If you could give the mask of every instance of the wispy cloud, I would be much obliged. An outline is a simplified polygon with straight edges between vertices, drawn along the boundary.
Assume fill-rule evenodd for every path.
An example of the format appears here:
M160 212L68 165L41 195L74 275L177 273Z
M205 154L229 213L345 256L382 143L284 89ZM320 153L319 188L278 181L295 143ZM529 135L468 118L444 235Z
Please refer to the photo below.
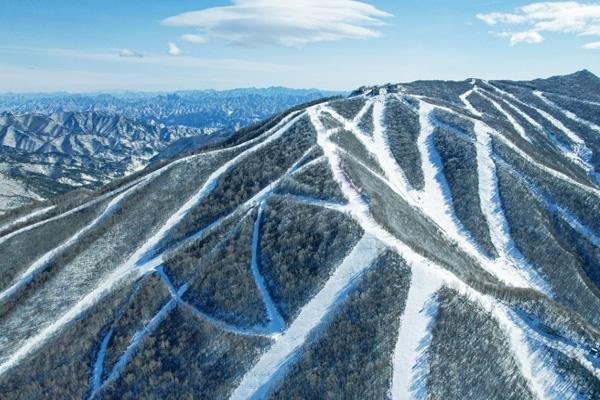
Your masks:
M209 39L205 36L196 34L185 34L181 36L181 40L191 43L198 44L206 43Z
M573 1L565 2L537 2L516 9L515 12L509 13L496 12L484 14L477 14L476 17L491 26L499 26L509 30L500 33L494 32L497 36L508 37L512 46L521 43L540 43L544 41L543 33L554 32L584 36L600 35L600 3L596 2L588 3L582 3Z
M253 61L233 58L206 58L184 55L180 55L176 57L166 54L144 53L142 57L127 57L121 56L121 51L113 49L75 49L53 48L18 47L0 47L0 51L34 55L56 57L78 59L110 63L122 63L146 65L152 65L176 68L189 68L194 69L201 68L223 70L271 72L287 72L298 71L299 67L291 65Z
M204 38L213 38L237 45L252 46L268 44L290 47L297 47L317 42L345 39L366 39L379 37L380 33L376 28L384 25L383 19L392 15L362 1L345 0L234 0L230 6L215 7L183 13L164 19L162 23L169 26L200 29Z
M168 49L167 51L169 55L174 56L178 56L182 54L182 51L175 43L171 42L169 43L168 44Z
M143 58L143 55L140 53L134 50L130 49L123 49L118 52L119 57L132 58L130 57L137 58Z
M586 49L595 50L600 50L600 41L596 42L591 42L583 45L582 48Z

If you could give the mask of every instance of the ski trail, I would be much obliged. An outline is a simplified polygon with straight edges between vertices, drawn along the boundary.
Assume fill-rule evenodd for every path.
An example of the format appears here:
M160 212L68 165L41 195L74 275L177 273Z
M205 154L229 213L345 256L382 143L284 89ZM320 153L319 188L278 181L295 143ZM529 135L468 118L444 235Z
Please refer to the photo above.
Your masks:
M15 226L26 222L34 218L45 214L53 210L57 206L53 205L52 206L46 207L35 211L8 223L0 228L0 232L5 231Z
M254 226L252 240L251 269L256 285L260 292L266 309L268 318L270 322L267 329L271 330L274 332L282 332L285 328L285 323L275 304L270 295L265 283L264 279L259 270L258 262L259 252L260 228L262 221L265 206L265 202L263 200L259 205L258 212Z
M500 94L509 98L516 103L532 109L557 129L561 131L568 137L572 144L566 146L554 139L553 140L557 146L565 156L574 162L587 172L590 176L595 176L593 166L590 164L592 153L583 140L575 133L569 129L561 122L545 111L534 105L528 104L519 99L514 95L503 90L493 85L487 84ZM540 92L534 91L534 95L545 101L545 98L538 96ZM541 125L537 123L537 128L543 132L546 132Z
M490 133L482 122L474 121L474 130L477 138L476 151L479 193L481 209L488 224L491 241L500 256L495 262L495 268L510 276L518 275L532 286L543 293L550 295L550 289L533 267L526 260L516 246L510 234L510 227L505 217L498 186L496 167L493 160Z
M373 105L373 120L374 124L373 139L373 143L374 153L383 171L388 178L390 183L397 193L409 201L414 201L416 191L410 184L403 171L398 164L392 154L383 126L384 123L385 97L378 97Z
M372 218L368 206L361 197L354 192L341 167L341 160L338 155L334 144L329 141L324 129L316 116L316 109L311 109L311 119L319 134L319 142L330 163L330 167L336 181L349 202L349 209L352 216L359 224L365 232L377 238L390 248L395 249L411 268L412 274L418 278L423 270L427 270L442 284L455 289L462 293L467 293L476 299L478 303L483 305L498 304L498 302L483 295L468 286L448 270L442 268L430 260L415 252L408 246L389 233ZM525 332L517 327L501 314L494 316L502 321L501 325L509 339L511 352L516 358L521 372L539 398L545 398L544 393L552 390L552 385L538 379L536 373L543 369L547 372L547 376L557 376L543 363L534 363L535 352L531 350L527 344ZM410 393L410 389L405 387L406 381L397 381L393 389L402 393ZM398 358L403 354L415 354L410 352L410 344L400 349L409 349L404 353L399 351ZM419 320L419 317L406 315L405 319ZM407 305L407 309L414 312L414 308ZM405 366L401 367L394 363L397 368L408 368ZM397 376L401 374L396 371L393 375ZM492 310L498 307L487 307ZM418 384L412 387L419 388Z
M61 214L19 229L15 231L0 237L0 245L15 236L31 230L50 222L52 222L67 217L97 204L115 195L124 191L141 182L143 178L142 178L124 186L100 196L91 201L90 201ZM162 168L169 167L166 166Z
M525 321L523 317L519 316L515 311L511 310L505 306L502 306L502 311L507 319L517 328L526 335L531 347L537 342L537 345L542 345L557 351L576 361L593 376L600 381L600 364L597 360L593 361L589 349L582 345L578 344L571 344L563 338L559 336L554 336L550 334L541 327L533 327Z
M230 399L261 399L266 397L271 389L283 378L287 369L297 356L298 351L308 338L309 334L325 322L328 317L345 299L356 281L380 253L383 247L379 241L370 235L364 235L359 241L354 248L336 269L320 291L302 308L298 316L284 333L279 336L274 344L244 376L238 387L233 392Z
M102 385L97 389L99 390L107 384L117 379L122 373L131 358L135 354L142 343L144 337L156 330L162 321L175 309L177 302L174 298L168 301L144 328L135 333L128 347L118 360Z
M0 235L0 244L19 234L23 233L45 224L71 215L101 202L123 191L128 189L132 186L136 185L150 176L164 170L169 169L177 165L199 157L203 157L220 154L226 152L234 150L253 144L262 140L274 131L279 129L293 118L298 116L301 112L297 112L289 115L272 128L257 137L240 144L222 149L213 150L184 157L176 160L147 175L128 183L123 186L102 195L92 200L74 208L64 213L22 228L3 236Z
M564 133L574 145L560 146L564 154L580 166L589 174L593 174L594 170L591 164L592 153L585 143L580 137L567 127L560 121L548 113L542 110L532 106L533 108L556 128Z
M461 95L460 94L459 98L464 105L466 110L470 111L472 114L478 117L482 117L482 113L480 112L474 107L472 105L468 100L468 97L475 92L476 92L476 83L474 79L473 78L470 82L472 86L473 87Z
M101 387L102 383L102 374L104 370L104 364L107 348L113 333L112 326L103 339L95 362L94 364L92 380L92 396L91 394L90 399L96 391Z
M535 110L553 125L558 129L565 133L574 144L579 147L579 151L576 151L585 162L588 162L591 157L591 151L587 147L585 143L577 134L567 127L560 121L545 111L532 106L533 109ZM533 94L551 107L552 107L552 103L547 100L540 91L534 91Z
M95 289L89 293L57 320L29 339L6 360L0 366L0 376L14 366L22 359L38 348L64 326L92 306L105 295L119 282L128 276L139 267L138 273L142 273L159 266L162 262L161 257L155 257L149 262L144 262L144 259L149 258L149 253L166 235L175 224L179 222L194 205L209 193L222 173L235 163L280 137L303 115L300 114L281 126L276 126L277 131L269 136L265 140L246 150L227 162L212 174L198 192L193 195L175 214L171 215L165 224L151 237L123 264L117 268Z
M564 114L567 118L585 125L596 132L600 132L600 126L594 123L584 119L578 116L572 112L561 107L557 104L546 97L544 93L539 91L533 93L542 100L548 105Z
M360 122L365 115L368 111L373 102L372 100L367 98L365 104L358 113L352 120L352 124L357 127Z
M568 184L575 186L582 190L600 197L600 190L588 185L579 182L570 177L565 174L543 164L535 160L528 154L502 135L494 131L494 137L499 139L507 146L526 161L537 168Z
M19 290L31 282L39 273L43 271L53 258L64 250L76 243L80 238L93 229L102 222L116 210L122 201L124 199L137 189L150 181L150 179L146 179L131 187L115 197L97 217L86 226L81 229L72 236L66 241L60 245L46 253L37 260L25 271L21 275L14 284L0 293L0 304Z
M281 196L285 198L295 202L309 205L319 207L326 208L334 211L343 212L347 209L345 204L337 203L305 196L286 194Z
M342 129L351 133L352 133L355 138L360 141L367 150L367 151L373 155L376 155L377 150L374 142L372 138L362 132L354 122L347 119L342 116L332 109L325 105L324 108L331 116L333 118L343 125ZM332 130L337 132L336 127ZM369 105L373 104L372 100Z
M502 91L494 86L486 82L487 85L499 94L500 99L512 110L520 116L536 129L543 133L543 128L541 124L536 121L529 115L506 99L502 97L504 95L518 102L518 99L513 99L515 97L506 92ZM492 95L485 90L481 88L482 89L478 92L489 100L492 100Z
M542 191L526 178L509 165L504 162L501 163L506 166L511 174L525 185L533 196L549 211L556 214L573 229L583 236L593 244L600 247L600 238L593 230L589 228L567 209L558 204L556 201L545 195Z
M432 135L434 128L430 119L431 112L436 107L420 101L420 115L421 133L418 138L417 144L423 160L424 187L420 202L422 208L448 235L452 239L459 244L461 248L477 260L483 268L507 284L517 287L531 287L531 283L520 274L514 274L515 270L506 267L504 263L495 261L484 255L475 243L471 235L463 226L455 214L452 202L452 196L448 184L444 175L442 162L434 147ZM474 120L475 126L482 123L478 120Z
M596 106L600 106L600 102L596 102L588 100L581 99L561 94L555 93L550 93L554 96L568 100L573 101L580 103Z
M492 104L509 122L513 127L518 134L525 140L531 143L531 138L527 134L525 130L521 124L515 120L515 119L511 114L504 110L501 105L489 96L481 91L477 90L477 93Z
M509 342L512 354L522 375L536 398L543 399L552 399L577 398L577 396L571 397L565 397L567 390L572 395L576 393L575 388L569 387L557 371L548 363L546 350L532 342L532 337L537 337L536 332L528 327L506 306L497 300L482 294L464 285L451 285L457 291L483 308L497 323Z
M438 275L433 270L425 268L411 268L411 282L405 307L402 317L393 356L393 368L391 392L391 398L395 400L402 400L414 398L426 398L426 376L420 376L426 370L428 366L418 365L428 346L431 338L431 330L435 317L429 311L428 303L432 302L436 304L435 295L443 284Z

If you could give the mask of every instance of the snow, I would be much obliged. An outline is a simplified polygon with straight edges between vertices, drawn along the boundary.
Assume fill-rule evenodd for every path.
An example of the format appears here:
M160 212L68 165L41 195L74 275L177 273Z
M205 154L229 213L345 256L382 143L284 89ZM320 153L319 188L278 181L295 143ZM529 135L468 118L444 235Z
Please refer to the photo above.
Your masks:
M476 92L476 85L474 80L471 80L471 85L472 83L473 87L461 95L459 97L462 102L467 110L471 112L474 116L480 117L482 116L481 112L480 112L474 107L471 104L468 100L468 97L475 92Z
M279 336L271 347L264 353L256 364L246 373L241 382L231 395L230 399L261 399L266 397L269 392L283 377L287 369L296 357L299 350L313 330L323 324L331 313L343 302L352 288L354 283L371 264L382 249L381 243L370 235L365 235L336 269L320 291L302 308L298 316L286 331Z
M266 146L270 143L281 137L300 117L296 117L288 121L271 135L262 141L246 150L223 164L212 173L200 189L195 193L172 215L168 219L159 230L138 249L130 258L131 263L140 266L150 257L154 256L153 252L158 243L166 237L172 228L182 221L192 208L193 208L209 195L216 186L220 178L236 164L251 154Z
M597 125L578 116L572 112L565 109L559 106L555 103L547 98L542 92L537 91L533 93L545 102L545 103L554 108L562 113L568 118L572 120L580 123L587 126L591 129L597 131L595 132L600 132L600 126Z
M139 266L138 273L142 274L159 267L162 263L161 257L155 257L146 262L149 257L149 252L170 230L174 225L182 219L191 208L207 194L215 184L220 175L226 171L229 167L249 154L259 149L279 137L301 117L298 116L286 119L264 135L269 134L263 141L244 151L226 163L213 173L199 191L192 196L176 213L172 215L162 227L150 238L123 264L114 270L99 286L84 297L67 312L34 336L30 338L5 361L0 366L0 375L17 364L20 360L38 348L68 323L80 315L95 304L110 291L116 285L126 278L132 279L131 275ZM174 164L172 163L148 175L142 179L147 180ZM175 162L182 162L186 159L182 159Z
M481 91L477 90L478 95L479 94L491 103L510 123L518 134L525 140L531 143L531 138L527 134L525 130L522 125L517 122L513 116L502 108L502 106L489 96ZM514 111L517 108L509 105ZM520 115L527 115L523 113L519 110ZM472 106L467 100L467 104ZM534 120L530 120L536 124ZM529 116L525 117L530 119Z
M110 201L106 208L92 221L89 224L82 228L62 244L47 252L38 259L24 271L14 284L0 293L0 303L10 297L20 289L28 284L50 263L53 258L59 254L65 249L73 245L84 235L93 229L114 212L120 204L122 200L128 196L128 195L139 187L133 186L123 192Z
M495 87L497 86L489 85L498 93L509 98L516 103L530 108L537 112L541 117L545 119L556 128L563 132L572 142L573 146L566 146L561 143L558 143L554 140L558 147L566 157L570 159L590 174L593 174L594 170L592 165L590 164L592 153L583 140L575 133L569 129L561 122L548 113L532 104L527 104L519 99L514 95ZM534 124L538 130L544 131L543 127L538 123ZM539 95L539 92L534 92L535 95L545 101L544 97Z
M587 192L600 197L600 190L594 187L582 183L550 167L535 160L525 152L509 140L497 133L493 134L512 150L533 166L543 171L548 173L554 177L563 181L566 183L573 185Z
M510 227L505 217L499 193L496 167L492 157L492 151L490 135L491 130L479 121L474 121L474 129L477 139L476 150L480 205L489 227L490 238L500 257L495 261L496 270L503 270L507 278L511 278L518 282L526 282L531 286L544 293L549 294L550 290L547 284L540 278L535 270L525 259L516 246L510 235Z
M14 226L25 223L32 219L40 216L46 214L55 208L56 206L52 205L52 206L45 207L34 211L11 222L1 227L0 231L5 231L9 229Z
M263 200L258 207L258 215L257 215L253 230L252 245L251 270L256 284L261 294L267 313L270 322L269 323L268 329L274 332L282 332L285 328L285 323L275 304L270 295L265 283L264 279L259 270L258 259L260 232L260 227L263 216L265 206L265 202Z
M390 248L394 249L409 265L413 276L405 310L401 320L400 331L393 358L394 367L391 394L393 398L426 398L426 390L420 373L426 366L427 359L425 353L430 335L429 327L433 314L429 303L428 312L423 313L422 307L435 289L444 285L455 289L473 299L491 313L498 322L510 341L510 351L516 358L522 374L539 398L547 398L544 394L553 393L553 384L559 381L559 375L537 357L536 348L530 348L526 338L531 330L522 330L502 313L498 301L480 293L471 288L450 272L417 253L377 224L370 214L368 206L361 197L356 195L341 169L341 162L334 144L329 141L314 109L310 113L314 125L319 133L319 143L328 159L335 179L348 201L350 213L367 234L377 238ZM538 374L543 373L548 379L542 380Z
M112 326L105 335L103 339L94 364L92 380L92 393L99 389L102 383L102 376L104 368L104 363L106 355L107 348L113 333Z
M319 207L326 208L335 211L342 212L346 212L346 205L344 204L337 203L305 196L286 194L284 197L295 202L309 205Z
M233 216L246 211L242 220L248 216L252 207L258 206L258 215L254 222L250 269L265 305L269 321L267 325L245 329L220 321L181 300L189 285L175 288L162 268L163 256L156 253L156 245L212 191L225 172L254 152L280 137L304 114L297 113L288 117L270 131L244 144L249 147L214 171L207 180L150 238L93 290L62 316L28 340L0 365L0 375L41 346L51 337L121 283L127 284L145 274L157 272L172 297L145 327L136 332L127 348L103 382L104 359L112 331L108 330L102 339L92 372L92 389L95 393L105 384L119 378L147 335L156 330L173 309L179 305L189 310L193 316L233 334L269 337L273 344L243 377L230 398L264 398L275 388L298 357L309 339L327 323L365 271L386 248L396 251L411 268L411 282L392 358L393 373L390 394L393 399L427 398L428 349L437 311L436 292L443 286L454 288L480 306L496 320L507 339L520 371L535 395L540 398L558 398L573 393L547 360L546 346L561 352L576 360L594 376L600 379L600 371L583 344L552 339L541 328L525 322L521 316L494 298L477 292L451 273L418 253L389 233L373 219L368 205L341 168L340 150L329 138L334 130L325 130L318 113L333 111L324 105L310 107L307 112L317 132L317 141L325 155L300 167L312 149L307 150L285 173L232 212L177 245L183 245L204 236ZM290 200L347 213L363 228L364 235L345 259L341 261L320 291L302 307L298 316L287 328L266 286L258 261L261 222L266 202L282 179L324 160L325 158L348 204L340 204L304 196L282 195ZM419 118L422 128L417 143L423 162L425 188L420 192L410 186L390 151L382 121L387 95L383 94L369 100L352 122L332 113L377 159L386 176L373 175L427 216L455 243L501 280L512 286L534 288L547 294L551 291L526 261L513 242L499 196L496 166L493 159L491 137L499 137L532 163L527 154L479 120L471 118L475 125L479 190L482 211L489 225L492 242L500 256L494 261L483 255L454 214L449 187L443 174L442 163L432 143L433 126L429 115L435 106L419 100ZM91 206L114 196L101 214L62 245L48 252L28 269L21 278L23 285L61 250L70 245L112 213L131 192L174 164L172 163L150 175L80 207ZM573 227L598 246L598 237L558 204L536 192L533 187L532 192ZM362 134L356 126L372 104L375 130L372 137ZM540 164L535 165L596 194L600 192ZM77 212L73 210L17 231L22 233L41 224ZM466 108L473 108L467 97L478 90L475 86L461 96ZM517 131L525 129L504 113ZM12 237L7 235L0 242Z
M135 333L128 347L116 363L107 378L103 384L104 385L113 381L121 375L124 369L131 358L136 352L139 347L141 346L143 338L155 330L176 306L177 304L176 300L172 299L162 307L160 311L154 316L146 326L139 331Z
M459 244L461 248L476 259L482 267L502 281L512 286L526 288L531 287L530 281L525 279L513 269L507 268L504 262L490 259L481 252L469 233L455 215L452 203L452 196L443 172L443 165L432 142L433 127L431 123L430 115L435 106L420 101L420 114L421 134L418 140L418 146L423 159L423 169L425 184L422 196L420 198L420 204L425 213L436 222L449 237ZM476 139L481 140L483 136L489 143L489 138L479 132ZM489 169L489 165L477 164L480 175L482 167ZM478 120L474 120L476 129L482 123ZM495 208L498 204L499 198L496 198ZM486 208L492 204L485 204ZM484 175L484 179L489 178Z
M434 270L425 267L413 268L411 270L411 283L407 298L404 312L401 318L398 336L393 355L393 371L391 393L391 397L395 400L415 398L426 398L426 374L428 370L428 364L425 352L429 346L431 338L431 329L436 316L437 304L435 297L436 292L442 287L442 281Z

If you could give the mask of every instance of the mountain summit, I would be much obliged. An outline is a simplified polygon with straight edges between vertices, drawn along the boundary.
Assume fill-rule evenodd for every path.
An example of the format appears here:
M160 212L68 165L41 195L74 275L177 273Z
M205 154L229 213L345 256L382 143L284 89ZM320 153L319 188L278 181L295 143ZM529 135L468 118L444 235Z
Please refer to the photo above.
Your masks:
M348 98L306 104L242 130L225 141L177 158L168 158L84 198L67 198L64 202L10 214L0 225L0 392L3 398L163 399L168 398L260 399L319 398L370 399L530 399L599 398L600 390L600 91L588 87L589 73L525 82L471 80L460 82L427 81L362 88Z

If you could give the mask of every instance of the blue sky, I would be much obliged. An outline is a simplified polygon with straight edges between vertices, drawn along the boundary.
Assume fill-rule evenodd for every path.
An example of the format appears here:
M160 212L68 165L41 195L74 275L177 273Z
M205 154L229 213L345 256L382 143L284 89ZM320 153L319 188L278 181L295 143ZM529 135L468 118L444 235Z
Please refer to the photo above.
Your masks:
M530 1L420 0L239 0L232 1L150 0L141 1L107 0L1 0L0 5L0 92L63 91L80 92L118 90L162 91L188 89L280 86L345 90L368 84L426 79L464 79L470 77L524 79L568 73L585 68L600 74L600 1L535 3Z

